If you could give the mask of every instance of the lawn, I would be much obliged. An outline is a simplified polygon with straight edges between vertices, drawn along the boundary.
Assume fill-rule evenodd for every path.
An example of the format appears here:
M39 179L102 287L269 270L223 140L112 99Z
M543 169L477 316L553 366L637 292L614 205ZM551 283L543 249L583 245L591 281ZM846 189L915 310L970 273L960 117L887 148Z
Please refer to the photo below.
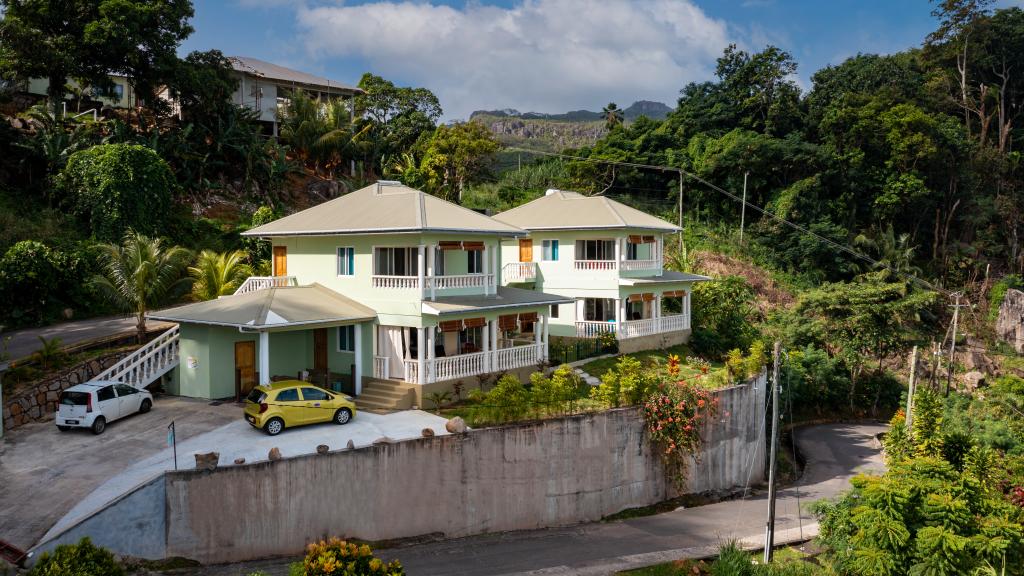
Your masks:
M699 370L686 364L687 357L695 356L687 344L682 344L665 349L642 351L626 355L638 359L644 366L659 366L664 364L668 356L673 354L678 355L683 362L680 375L684 378L690 378L701 374ZM580 368L594 377L600 378L616 364L620 356L601 358L584 364ZM720 371L724 377L724 364L720 362L710 362L711 370L709 375Z

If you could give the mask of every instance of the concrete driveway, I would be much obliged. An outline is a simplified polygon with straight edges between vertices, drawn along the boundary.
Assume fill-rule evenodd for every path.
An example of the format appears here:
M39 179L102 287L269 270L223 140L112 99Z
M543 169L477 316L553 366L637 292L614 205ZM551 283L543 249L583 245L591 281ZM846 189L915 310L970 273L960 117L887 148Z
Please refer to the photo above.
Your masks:
M61 517L99 486L133 464L166 448L166 426L174 419L180 440L186 440L240 419L241 408L233 404L211 406L209 401L172 397L157 397L151 413L129 417L111 423L102 435L96 436L87 430L58 431L53 421L31 423L6 433L0 445L0 538L24 549L32 545Z

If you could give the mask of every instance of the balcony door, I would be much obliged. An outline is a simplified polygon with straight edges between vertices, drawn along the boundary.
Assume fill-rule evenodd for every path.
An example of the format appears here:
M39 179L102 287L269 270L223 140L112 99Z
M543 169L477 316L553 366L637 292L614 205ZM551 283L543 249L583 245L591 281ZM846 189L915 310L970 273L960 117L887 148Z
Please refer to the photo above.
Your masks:
M287 246L273 246L273 276L287 276Z
M532 239L519 239L519 262L533 262L533 248Z
M418 247L379 247L374 249L374 274L381 276L418 276Z

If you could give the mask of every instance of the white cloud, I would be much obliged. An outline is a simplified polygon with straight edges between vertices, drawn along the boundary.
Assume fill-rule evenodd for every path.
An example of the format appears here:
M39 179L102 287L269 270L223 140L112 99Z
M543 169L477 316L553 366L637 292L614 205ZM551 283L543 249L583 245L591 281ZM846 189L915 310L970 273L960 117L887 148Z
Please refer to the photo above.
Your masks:
M377 75L431 88L440 98L447 118L464 118L475 109L515 107L521 110L557 112L581 108L595 109L612 100L625 107L637 99L655 99L674 105L678 92L688 81L707 79L727 42L727 24L709 17L687 0L525 0L509 9L472 2L460 9L420 2L376 2L358 5L304 6L297 10L299 37L312 60L360 58Z

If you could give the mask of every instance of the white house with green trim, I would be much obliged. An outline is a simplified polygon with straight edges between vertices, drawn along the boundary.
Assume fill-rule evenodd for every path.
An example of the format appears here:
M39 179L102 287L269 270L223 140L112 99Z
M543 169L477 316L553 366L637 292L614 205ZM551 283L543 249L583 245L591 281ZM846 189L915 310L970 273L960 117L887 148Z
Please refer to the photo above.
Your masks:
M373 408L404 408L423 404L424 394L450 388L459 381L473 387L476 375L512 371L530 371L547 358L549 311L570 307L575 299L538 290L508 286L502 279L502 244L528 235L525 230L394 182L383 181L248 231L244 234L272 242L273 277L250 278L235 295L159 311L149 317L179 323L178 366L171 372L170 393L206 398L241 397L256 383L300 376L355 395L361 406Z
M669 346L687 341L691 328L691 291L694 282L705 281L707 277L664 270L664 236L680 232L678 226L603 196L585 196L574 192L548 190L545 196L494 216L494 220L528 231L529 236L507 237L502 239L503 283L563 297L571 301L552 305L549 334L564 337L593 337L605 332L615 333L625 352Z

